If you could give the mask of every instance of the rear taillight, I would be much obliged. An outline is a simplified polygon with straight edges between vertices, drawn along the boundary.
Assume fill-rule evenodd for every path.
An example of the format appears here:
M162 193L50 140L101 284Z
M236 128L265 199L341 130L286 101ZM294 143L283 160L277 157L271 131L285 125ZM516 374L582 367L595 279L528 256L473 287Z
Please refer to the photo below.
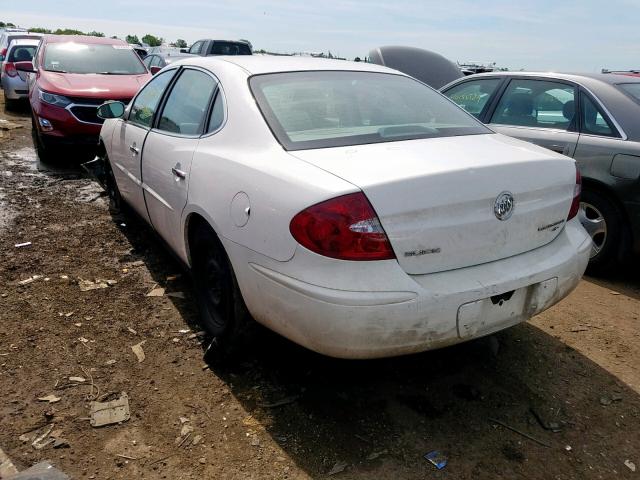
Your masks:
M379 260L394 259L395 255L385 232L372 206L362 192L337 197L312 206L298 213L292 220L290 224L290 231L293 236L301 245L314 252L327 257L345 260Z
M5 65L4 70L6 74L10 77L15 77L18 73L15 67L14 63L8 62L6 62Z
M0 52L0 56L4 57L6 55L7 49L8 48L3 48Z
M576 182L574 187L573 200L568 214L567 221L575 217L578 213L580 206L580 197L582 185L581 175L576 165Z

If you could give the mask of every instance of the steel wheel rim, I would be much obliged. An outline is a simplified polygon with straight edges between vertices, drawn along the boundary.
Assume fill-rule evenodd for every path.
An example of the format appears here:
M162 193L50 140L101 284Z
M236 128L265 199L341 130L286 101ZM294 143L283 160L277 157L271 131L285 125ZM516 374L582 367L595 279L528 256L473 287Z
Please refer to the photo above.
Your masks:
M591 259L598 255L602 250L606 243L608 235L606 220L600 210L593 205L587 202L581 202L580 204L579 217L580 221L592 240L592 246L590 254Z

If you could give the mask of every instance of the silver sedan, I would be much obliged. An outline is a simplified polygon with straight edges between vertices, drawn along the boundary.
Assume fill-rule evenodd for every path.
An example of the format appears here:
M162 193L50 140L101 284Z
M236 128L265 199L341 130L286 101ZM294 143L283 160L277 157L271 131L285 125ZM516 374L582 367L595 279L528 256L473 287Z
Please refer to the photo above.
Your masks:
M591 271L601 272L610 268L631 252L640 253L640 121L640 77L632 74L569 74L551 73L498 72L465 77L441 88L443 93L499 133L532 142L575 159L583 176L583 189L580 217L583 225L593 239L590 266Z

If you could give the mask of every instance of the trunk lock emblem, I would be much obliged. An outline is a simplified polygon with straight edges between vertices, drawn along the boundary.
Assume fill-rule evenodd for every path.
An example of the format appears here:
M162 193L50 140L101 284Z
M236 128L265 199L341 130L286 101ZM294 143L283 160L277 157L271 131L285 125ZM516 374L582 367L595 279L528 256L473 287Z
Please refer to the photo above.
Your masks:
M515 202L513 196L510 192L506 191L499 194L495 201L494 206L494 214L498 220L503 221L509 219L513 212Z

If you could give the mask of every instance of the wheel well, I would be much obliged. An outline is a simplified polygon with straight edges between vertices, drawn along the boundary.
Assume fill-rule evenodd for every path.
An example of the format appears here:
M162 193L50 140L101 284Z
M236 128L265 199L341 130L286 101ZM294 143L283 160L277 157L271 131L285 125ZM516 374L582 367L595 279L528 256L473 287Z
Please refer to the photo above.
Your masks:
M628 251L633 243L633 236L628 215L624 206L615 193L610 187L603 183L592 179L583 177L582 182L583 190L588 190L596 192L607 197L614 205L617 209L623 221L622 230L623 236L622 240L623 244L621 249L623 253Z
M204 217L197 213L192 213L187 218L185 232L185 243L187 258L190 267L192 264L192 248L197 232L202 230L206 230L210 233L218 248L222 249L224 252L224 248L215 231Z

